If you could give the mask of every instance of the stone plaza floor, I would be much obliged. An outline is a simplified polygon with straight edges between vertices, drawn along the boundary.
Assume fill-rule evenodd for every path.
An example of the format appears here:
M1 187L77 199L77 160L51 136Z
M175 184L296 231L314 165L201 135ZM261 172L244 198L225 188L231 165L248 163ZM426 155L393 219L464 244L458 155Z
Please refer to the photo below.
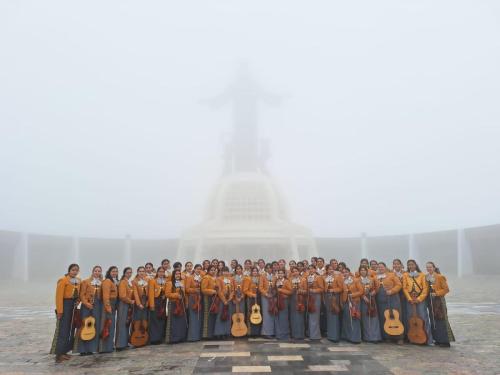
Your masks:
M0 374L45 374L49 373L72 374L202 374L257 373L298 374L306 372L322 374L401 374L408 375L427 374L500 374L500 277L476 277L449 280L452 292L448 298L449 318L457 340L450 349L434 347L423 347L406 344L401 346L390 344L365 344L355 345L344 343L334 344L326 340L315 342L303 341L291 342L257 339L238 339L152 346L119 352L82 357L75 355L72 359L61 364L55 364L53 356L48 354L55 326L53 307L53 285L28 284L20 288L19 284L4 283L0 289Z

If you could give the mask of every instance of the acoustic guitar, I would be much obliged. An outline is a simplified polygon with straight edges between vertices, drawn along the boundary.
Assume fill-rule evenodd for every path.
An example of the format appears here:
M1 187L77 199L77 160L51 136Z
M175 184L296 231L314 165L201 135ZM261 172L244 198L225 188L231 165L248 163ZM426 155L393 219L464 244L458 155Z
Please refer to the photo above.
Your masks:
M133 322L133 332L130 339L131 344L135 347L141 347L146 345L149 339L148 330L148 324L147 320L137 320Z
M92 340L96 336L95 319L93 316L89 316L85 318L84 317L82 325L83 323L83 325L80 331L80 339L84 341L88 341Z
M409 341L414 344L425 344L428 338L424 327L425 325L424 320L417 315L416 304L412 304L412 315L408 321L409 325L408 336Z
M255 301L251 308L250 322L255 325L258 325L262 323L262 318L260 306L257 304L257 300L255 297Z
M245 321L244 314L240 312L239 305L238 301L237 303L236 301L236 311L232 316L232 321L231 332L232 336L237 337L241 337L246 335L248 331L247 324L246 326Z
M389 308L384 311L385 322L384 325L384 331L390 336L401 336L404 332L404 327L400 319L400 315L398 309L392 309L390 304L391 296L387 296L388 298Z

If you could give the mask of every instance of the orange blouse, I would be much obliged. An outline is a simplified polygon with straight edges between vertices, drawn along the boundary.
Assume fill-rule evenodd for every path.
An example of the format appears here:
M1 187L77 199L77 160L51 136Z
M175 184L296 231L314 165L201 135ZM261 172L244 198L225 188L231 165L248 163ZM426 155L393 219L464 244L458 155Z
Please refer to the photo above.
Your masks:
M95 299L101 299L102 297L102 280L99 280L101 283L100 285L90 285L95 278L91 277L90 278L83 280L80 287L80 299L83 304L88 308L92 308L92 304Z
M63 299L79 298L81 284L81 280L78 278L74 278L73 284L70 276L66 275L59 279L57 283L55 300L56 304L56 309L58 314L63 314Z
M421 272L414 277L411 276L409 272L406 272L403 277L403 291L408 301L413 300L412 295L415 295L417 300L419 303L423 302L426 298L428 294L428 284L426 280L425 274Z
M131 286L129 282L130 281L125 278L119 282L118 291L118 293L119 299L125 303L129 304L133 304L134 302L134 289L132 284Z

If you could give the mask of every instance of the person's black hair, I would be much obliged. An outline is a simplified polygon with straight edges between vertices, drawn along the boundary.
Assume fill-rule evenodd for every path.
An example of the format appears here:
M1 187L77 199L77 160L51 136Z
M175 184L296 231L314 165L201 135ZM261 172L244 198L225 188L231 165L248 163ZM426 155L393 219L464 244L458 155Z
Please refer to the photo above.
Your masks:
M411 261L412 262L416 265L416 271L420 273L421 271L419 267L417 262L415 260L411 259L410 258L407 262L407 267L409 272L409 268L408 265Z
M74 263L73 263L68 266L68 270L66 274L66 276L69 275L70 272L73 267L78 267L78 269L80 268L78 264Z
M173 267L174 269L178 268L182 268L182 263L180 262L176 262L173 264Z
M118 271L118 267L114 266L110 266L107 271L105 275L105 279L113 280L112 276L111 275L111 271L115 269Z
M132 271L132 268L130 267L125 267L123 270L122 275L120 279L121 280L123 280L125 277L125 275L128 270Z

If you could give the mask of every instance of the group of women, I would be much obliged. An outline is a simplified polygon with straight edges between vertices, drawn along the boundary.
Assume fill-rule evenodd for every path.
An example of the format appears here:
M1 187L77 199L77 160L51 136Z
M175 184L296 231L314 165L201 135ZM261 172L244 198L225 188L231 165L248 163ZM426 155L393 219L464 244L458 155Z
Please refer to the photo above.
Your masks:
M260 336L281 340L320 339L324 337L333 342L344 340L353 343L391 341L401 343L412 340L411 327L420 322L424 338L418 343L449 347L454 338L447 317L445 296L449 291L446 279L432 261L426 264L426 273L422 272L414 260L408 260L406 270L400 260L395 259L390 270L384 262L362 260L354 273L343 263L333 259L326 265L323 258L312 257L310 263L306 260L299 262L281 260L266 264L262 258L255 262L246 259L242 266L237 260L232 260L228 266L221 260L207 260L195 265L191 262L171 264L166 258L156 270L151 263L138 267L134 275L131 267L123 269L120 278L117 266L110 266L104 275L101 266L95 266L89 278L82 280L78 277L80 270L78 264L71 264L66 275L58 280L56 292L56 307L57 323L51 351L59 362L69 359L69 351L83 355L109 352L147 344L174 343L216 338L223 339L231 336L232 315L243 312L246 336Z

